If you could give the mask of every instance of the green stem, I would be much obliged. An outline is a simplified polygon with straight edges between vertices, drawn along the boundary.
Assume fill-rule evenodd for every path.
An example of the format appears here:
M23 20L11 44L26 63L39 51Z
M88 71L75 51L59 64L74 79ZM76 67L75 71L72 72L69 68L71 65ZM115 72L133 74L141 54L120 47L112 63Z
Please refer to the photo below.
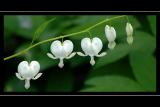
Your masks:
M122 15L122 16L113 17L109 19L106 19L90 27L85 30L90 30L106 22L114 20L119 18L126 17L126 15Z
M92 38L92 35L90 31L88 31L90 38Z
M37 46L51 41L63 38L73 36L80 34L85 33L94 28L106 22L111 21L115 19L122 18L122 17L126 17L126 15L120 15L122 16L111 17L113 18L103 20L100 22L88 28L81 31L69 34L62 36L57 37L48 39L46 40L44 40L33 45L17 53L10 56L4 58L4 61L18 56L23 54L33 48Z

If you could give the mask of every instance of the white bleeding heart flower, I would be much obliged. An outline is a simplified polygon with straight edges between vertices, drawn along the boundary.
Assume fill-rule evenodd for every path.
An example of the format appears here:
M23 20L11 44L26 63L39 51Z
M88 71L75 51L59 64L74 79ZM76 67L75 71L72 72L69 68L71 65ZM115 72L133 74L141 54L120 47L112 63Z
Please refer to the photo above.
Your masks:
M133 33L133 28L131 24L129 23L127 23L126 26L127 39L128 44L132 44L133 42L133 35L132 37Z
M127 36L132 36L133 34L133 28L131 24L129 23L127 23L126 26L126 30Z
M61 41L57 40L52 43L50 48L51 52L52 53L47 53L48 57L54 59L58 59L59 57L60 61L58 65L61 69L64 65L63 60L64 59L69 59L73 57L74 55L75 57L76 52L73 52L72 54L73 48L74 47L72 41L68 40L65 40L62 44Z
M38 79L42 74L43 73L38 73L40 70L40 64L36 61L32 61L30 64L26 61L22 61L18 66L18 73L16 73L16 77L21 80L25 80L25 87L27 90L30 86L30 81L31 79L34 80Z
M114 48L116 45L115 41L116 37L116 32L114 28L110 26L106 25L105 28L105 33L107 38L109 42L108 47L110 49L114 49Z
M99 53L102 49L103 45L101 40L97 37L95 37L91 40L90 38L85 38L81 40L81 47L85 54L81 53L83 52L78 52L76 53L80 56L90 56L91 60L90 59L90 64L93 65L95 64L94 56L99 57L105 56L106 54L106 52L102 52L100 55Z

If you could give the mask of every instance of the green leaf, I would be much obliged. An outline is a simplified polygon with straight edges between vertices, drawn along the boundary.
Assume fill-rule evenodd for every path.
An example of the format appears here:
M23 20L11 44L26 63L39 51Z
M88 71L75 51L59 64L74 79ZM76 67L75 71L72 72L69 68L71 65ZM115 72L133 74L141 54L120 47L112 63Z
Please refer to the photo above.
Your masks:
M149 15L148 18L152 32L154 35L155 37L156 35L156 16L154 15Z
M92 68L95 69L96 69L104 66L110 63L112 63L126 56L126 54L127 56L130 50L130 45L129 47L127 43L122 44L121 42L121 44L117 44L115 48L113 50L109 50L107 51L107 55L101 58L97 58L99 59L96 61L96 65Z
M101 58L98 58L97 62L96 60L96 64L91 70L88 77L89 78L105 75L108 75L108 72L114 72L114 73L119 71L120 73L117 75L121 75L125 72L129 72L129 74L124 76L130 77L127 75L132 74L131 70L127 69L130 65L127 64L130 62L120 62L123 63L118 65L120 66L114 65L114 61L115 62L121 59L127 55L130 54L136 53L136 54L144 56L145 53L146 57L147 60L148 58L147 56L153 54L153 53L155 50L156 45L156 41L150 34L143 32L135 31L134 36L134 41L132 45L128 45L127 42L123 44L121 43L116 45L115 49L113 50L109 50L107 55ZM132 58L138 61L141 58L137 57ZM154 88L155 82L156 81L152 80L152 84ZM143 91L149 91L144 87L142 87ZM147 62L149 62L153 64L154 66L155 64L151 60ZM138 75L139 74L135 74L135 72L134 68L132 68L134 72L133 71L134 75ZM144 78L140 74L138 78ZM146 84L144 83L140 84L142 85L142 86ZM143 66L142 65L140 69L142 69ZM152 76L154 80L155 78L153 76L154 74ZM137 81L137 76L135 76L136 78ZM123 72L120 71L125 71ZM144 61L146 61L145 59ZM155 69L154 72L155 73ZM133 77L132 79L134 79ZM125 69L122 69L123 68ZM138 81L139 83L139 80Z
M130 55L130 63L132 67L134 74L138 82L143 86L145 90L150 91L155 91L156 89L156 61L154 57L152 56L156 48L156 39L152 36L148 34L143 32L138 32L138 30L135 34L134 38L134 42L133 47L131 51L129 57Z
M120 76L116 75L107 75L109 76L104 76L92 78L86 81L86 88L85 88L79 91L84 92L136 92L143 91L140 85L135 81L127 77Z
M131 52L139 52L137 53L141 52L145 54L153 54L154 50L155 52L156 46L156 39L149 34L144 32L136 31L133 38L134 38L134 41L132 45L131 46Z
M141 84L144 88L145 89L148 91L156 91L156 61L154 57L150 55L146 55L145 53L145 55L140 53L134 53L130 54L130 62L135 76L139 83L141 83Z
M45 22L37 28L37 29L34 34L32 41L32 43L39 37L48 25L50 23L56 19L57 18L52 18L52 19Z
M128 45L128 44L125 40L124 43L119 43L119 44L117 43L116 47L112 50L108 50L107 53L107 55L101 58L98 58L97 62L96 60L96 66L95 64L94 69L98 68L113 62L118 60L124 57L130 53L131 52L136 52L134 51L143 52L147 52L144 54L152 54L155 50L156 45L156 41L155 38L154 38L147 33L138 31L135 31L134 37L133 35L134 40L132 45Z
M129 77L133 79L134 79L134 75L133 74L132 69L129 63L128 56L125 57L117 61L113 62L109 64L107 64L104 66L96 69L92 69L90 70L88 75L87 78L88 80L88 78L92 78L97 76L112 75L120 75Z

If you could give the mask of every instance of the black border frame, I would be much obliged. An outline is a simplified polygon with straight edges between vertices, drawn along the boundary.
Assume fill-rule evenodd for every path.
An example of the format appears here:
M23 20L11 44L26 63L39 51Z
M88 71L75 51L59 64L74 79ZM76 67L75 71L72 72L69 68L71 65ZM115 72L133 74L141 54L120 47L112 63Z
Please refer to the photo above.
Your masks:
M157 36L157 41L156 39L157 44L156 51L156 55L157 59L160 59L159 58L158 53L159 55L158 38L159 32L158 30L160 21L159 13L158 13L154 11L135 11L130 12L128 11L100 11L102 12L96 11L62 11L46 11L48 12L42 11L22 11L8 11L10 12L6 11L8 12L0 12L1 15L2 13L2 17L0 17L0 18L2 21L1 25L2 25L1 29L2 28L3 28L3 20L3 15L107 15L105 14L114 15L124 15L122 14L131 15L150 15L156 15L157 17ZM16 95L20 96L31 95L44 95L63 96L69 96L82 95L86 96L91 95L97 95L95 96L104 95L113 95L111 96L118 95L137 95L160 95L160 83L159 79L160 74L158 68L158 60L157 60L156 59L157 75L157 91L155 92L41 92L43 93L39 92L4 92L0 93L0 95ZM3 49L3 35L1 41L2 51ZM3 59L3 58L1 60L2 67L4 62ZM1 33L2 32L5 30L3 29L2 29ZM3 57L3 53L2 52L2 57ZM158 46L158 50L157 48Z

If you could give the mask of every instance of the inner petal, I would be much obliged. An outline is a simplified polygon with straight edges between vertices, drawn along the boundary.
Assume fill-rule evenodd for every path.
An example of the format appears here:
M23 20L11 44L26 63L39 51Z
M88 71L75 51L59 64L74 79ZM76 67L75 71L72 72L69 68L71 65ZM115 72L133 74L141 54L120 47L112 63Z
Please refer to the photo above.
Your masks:
M65 40L63 44L63 51L64 57L66 57L71 54L71 53L73 50L73 43L69 40Z
M95 37L94 39L93 37L92 44L92 48L95 56L96 55L101 51L103 45L101 40L99 38Z
M30 64L30 70L32 74L31 74L33 78L40 70L40 64L36 61L32 61Z
M30 74L31 76L30 72L31 74L30 69L28 62L26 61L24 61L22 62L18 65L18 71L21 75L23 78L30 78Z
M53 54L57 57L59 58L64 56L63 47L60 41L56 41L52 43L51 46L51 50L52 54Z
M84 38L81 43L82 50L84 51L86 55L93 55L93 52L91 40L90 38Z

